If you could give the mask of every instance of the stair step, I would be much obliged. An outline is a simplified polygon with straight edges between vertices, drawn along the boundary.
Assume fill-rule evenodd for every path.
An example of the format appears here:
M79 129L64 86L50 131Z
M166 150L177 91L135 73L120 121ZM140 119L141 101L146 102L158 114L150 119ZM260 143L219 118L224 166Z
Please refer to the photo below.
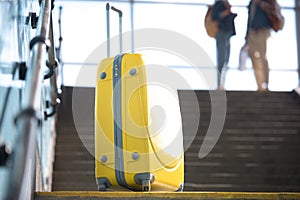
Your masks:
M81 169L76 169L76 171L72 168L68 170L63 170L61 171L55 170L53 176L53 180L55 184L53 184L52 189L54 191L86 191L84 190L96 191L97 189L96 181L94 173L94 168L93 168L89 170Z
M63 171L70 170L74 169L82 171L93 170L95 168L95 164L94 160L88 159L90 160L70 160L67 162L59 162L55 164L55 170L58 171Z

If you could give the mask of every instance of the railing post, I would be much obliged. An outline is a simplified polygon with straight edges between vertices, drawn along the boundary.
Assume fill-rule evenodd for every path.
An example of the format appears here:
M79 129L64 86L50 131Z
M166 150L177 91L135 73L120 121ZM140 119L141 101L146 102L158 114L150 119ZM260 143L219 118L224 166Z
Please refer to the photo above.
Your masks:
M300 27L300 0L295 0L295 10L296 22L295 26L296 24L296 30L297 46L297 50L298 66L298 86L300 86L300 33L299 35Z

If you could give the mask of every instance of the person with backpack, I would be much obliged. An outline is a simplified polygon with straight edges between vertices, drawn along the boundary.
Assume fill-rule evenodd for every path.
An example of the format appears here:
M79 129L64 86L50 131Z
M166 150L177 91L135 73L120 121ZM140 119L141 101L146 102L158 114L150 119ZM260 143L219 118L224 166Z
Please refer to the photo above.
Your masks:
M236 14L231 12L231 6L228 0L216 0L212 8L212 12L211 16L212 20L217 21L218 23L218 32L217 32L215 37L216 41L217 55L217 68L218 72L217 75L218 87L219 91L224 89L225 76L230 55L230 37L236 34L234 22L234 18L238 15Z
M246 37L246 41L249 47L249 55L251 59L253 67L258 88L258 91L268 91L269 75L269 66L266 54L267 50L267 40L270 36L271 28L275 31L281 30L283 27L284 18L282 17L278 3L274 0L251 0L248 7L248 19ZM275 23L273 19L277 20Z

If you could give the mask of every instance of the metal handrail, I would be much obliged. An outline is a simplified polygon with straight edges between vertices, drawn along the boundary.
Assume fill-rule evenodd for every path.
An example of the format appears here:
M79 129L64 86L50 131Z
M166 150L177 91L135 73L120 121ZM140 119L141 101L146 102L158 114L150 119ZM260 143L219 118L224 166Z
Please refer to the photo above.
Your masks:
M36 152L36 135L39 125L39 117L38 115L40 107L40 99L43 76L42 66L45 64L45 57L47 50L47 42L48 38L51 13L51 0L42 0L40 7L40 13L36 32L36 36L32 39L30 44L31 48L31 58L29 61L24 91L25 96L21 111L15 119L15 124L17 132L16 147L13 152L12 161L13 165L10 176L9 185L9 190L7 194L7 199L31 199L33 194L35 179L34 181Z

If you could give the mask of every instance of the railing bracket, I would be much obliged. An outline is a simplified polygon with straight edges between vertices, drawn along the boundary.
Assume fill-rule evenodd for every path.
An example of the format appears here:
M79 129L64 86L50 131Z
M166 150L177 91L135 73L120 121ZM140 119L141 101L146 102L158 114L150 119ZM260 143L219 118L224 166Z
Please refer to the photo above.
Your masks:
M57 98L56 100L56 104L52 104L50 101L46 101L46 108L48 108L52 107L52 112L48 113L45 111L44 112L44 120L46 120L51 117L55 115L57 110L57 107L60 103L60 99Z
M55 70L58 66L58 61L56 60L55 59L54 63L50 64L47 60L46 62L46 66L47 66L49 70L47 74L44 75L44 79L46 79L51 78L51 77L54 73L54 68Z
M46 45L47 49L50 47L50 41L44 37L42 36L37 36L33 38L30 42L30 50L32 50L33 46L37 44L38 43L42 43Z
M26 76L27 68L26 62L16 62L15 61L14 66L13 77L14 75L16 70L18 70L19 78L19 80L25 80Z
M18 113L14 120L14 124L17 124L18 120L23 117L33 118L37 118L36 119L38 123L38 126L42 125L41 124L41 120L38 116L36 111L32 108L28 108L26 109L25 109Z
M0 147L0 166L5 166L5 167L9 166L8 161L11 154L11 150L7 147L7 145L2 144Z

